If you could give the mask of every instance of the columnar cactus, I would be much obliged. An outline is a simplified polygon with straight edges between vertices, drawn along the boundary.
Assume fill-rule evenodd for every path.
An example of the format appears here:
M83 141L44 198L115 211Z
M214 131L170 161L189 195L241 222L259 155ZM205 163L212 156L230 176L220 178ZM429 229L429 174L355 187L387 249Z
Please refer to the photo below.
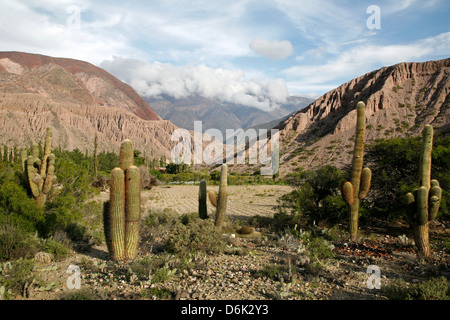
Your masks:
M431 180L431 158L433 139L433 127L427 124L422 132L423 140L422 151L419 170L419 188L412 193L405 194L405 202L414 230L414 236L419 258L428 259L431 255L429 236L429 222L435 219L439 210L442 195L442 191L437 180Z
M199 189L199 217L202 219L206 219L208 218L207 213L207 185L205 180L201 180L200 182Z
M214 191L209 191L208 196L211 202L216 208L215 222L215 226L220 228L222 227L226 211L227 203L227 165L223 164L222 166L220 180L219 191L217 195Z
M21 153L22 169L24 173L33 197L35 200L38 206L44 206L47 198L47 195L53 185L56 181L55 170L55 155L51 153L52 147L52 129L48 126L45 141L43 158L39 160L39 148L35 145L32 146L32 155L28 156L25 146L22 148Z
M345 200L349 207L349 232L351 240L355 241L357 238L360 200L365 198L370 188L371 178L372 174L369 168L363 168L364 143L365 141L365 131L366 127L365 122L365 104L362 102L358 102L356 108L357 114L356 135L352 165L352 174L351 181L342 180L340 183L340 190Z
M127 139L122 142L120 150L120 167L114 168L111 173L110 184L110 199L104 210L104 224L106 243L111 256L115 261L131 260L135 259L137 255L137 251L141 216L140 193L140 176L139 169L134 164L134 149L131 141Z

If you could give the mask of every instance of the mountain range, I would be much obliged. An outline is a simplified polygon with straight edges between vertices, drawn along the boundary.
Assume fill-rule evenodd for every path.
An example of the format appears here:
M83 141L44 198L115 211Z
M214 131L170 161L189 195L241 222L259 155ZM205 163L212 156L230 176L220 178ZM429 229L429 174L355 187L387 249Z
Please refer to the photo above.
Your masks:
M98 139L99 149L117 152L121 141L129 137L137 148L149 157L170 156L177 141L172 141L172 133L179 128L192 129L194 120L203 120L203 130L209 127L221 129L246 128L274 128L279 130L280 172L282 176L300 167L312 168L327 164L343 167L351 162L356 119L355 105L359 101L366 102L366 140L369 144L381 138L419 136L425 124L431 124L437 133L441 132L448 133L450 124L450 58L434 61L401 63L372 71L341 85L314 101L309 101L300 97L293 97L277 110L266 111L223 103L198 96L177 100L166 97L145 100L130 86L104 70L84 61L19 52L0 52L0 140L0 144L20 146L43 140L47 126L53 127L53 145L68 149L92 150L95 134ZM254 171L258 166L236 166L229 171Z
M0 52L0 128L0 144L25 145L43 140L47 126L52 126L54 145L70 150L75 148L92 150L94 137L97 134L99 150L117 151L121 141L127 138L132 139L136 147L148 155L159 156L163 155L170 156L170 151L174 144L171 140L171 134L177 127L169 121L162 120L135 90L106 71L87 62L72 59L51 57L42 55L19 52Z
M299 96L289 96L286 102L269 110L263 110L258 108L224 102L217 99L206 98L199 95L194 95L186 98L180 98L176 99L168 96L164 96L156 98L144 98L152 107L153 110L162 118L170 121L179 127L194 131L194 121L202 121L203 129L217 128L222 132L225 138L225 129L245 129L272 122L276 125L286 117L291 114L305 107L315 100Z

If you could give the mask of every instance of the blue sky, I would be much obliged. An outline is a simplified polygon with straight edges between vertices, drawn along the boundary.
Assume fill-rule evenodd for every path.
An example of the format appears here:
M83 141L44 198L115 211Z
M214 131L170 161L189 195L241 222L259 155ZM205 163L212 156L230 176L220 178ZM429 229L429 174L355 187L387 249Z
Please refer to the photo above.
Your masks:
M287 96L296 94L315 98L358 76L379 68L402 62L436 60L450 57L450 0L391 0L351 1L261 0L213 1L193 0L135 1L44 0L0 0L0 51L22 51L84 60L104 68L136 89L143 96L156 96L164 94L180 97L196 94L268 109L285 101ZM375 5L379 12L368 10Z

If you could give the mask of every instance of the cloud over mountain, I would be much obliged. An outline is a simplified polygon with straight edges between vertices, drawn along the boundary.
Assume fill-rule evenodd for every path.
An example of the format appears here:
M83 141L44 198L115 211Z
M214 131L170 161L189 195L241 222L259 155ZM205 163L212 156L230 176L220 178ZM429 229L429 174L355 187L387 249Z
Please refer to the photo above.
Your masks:
M225 102L239 104L258 108L266 111L276 107L281 103L285 103L289 95L285 81L281 79L247 79L245 73L239 69L229 70L221 68L211 68L204 65L193 65L177 66L170 63L155 62L151 64L143 61L115 56L112 60L106 60L101 63L101 67L105 69L130 85L141 95L148 98L166 95L179 99L194 95L198 95L208 98L213 98Z

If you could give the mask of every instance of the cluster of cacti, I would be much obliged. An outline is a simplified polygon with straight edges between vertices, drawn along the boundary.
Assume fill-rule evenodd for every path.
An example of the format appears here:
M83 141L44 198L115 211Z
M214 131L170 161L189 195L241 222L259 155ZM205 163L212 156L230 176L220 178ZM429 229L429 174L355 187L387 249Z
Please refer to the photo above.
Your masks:
M47 129L43 154L42 160L39 157L39 149L37 145L32 145L31 155L28 155L26 147L22 147L21 152L22 171L25 175L28 186L35 201L38 206L44 206L47 198L47 195L51 188L56 182L55 169L55 156L52 152L52 130L49 126Z
M429 258L431 253L430 251L429 232L429 222L435 219L439 210L442 195L442 191L437 180L431 180L431 157L433 141L433 127L427 124L423 131L423 140L422 151L419 170L419 188L412 193L405 194L405 202L414 230L414 237L418 252L419 258Z
M363 168L363 157L364 153L365 131L366 127L365 120L365 104L362 102L358 102L356 107L357 117L355 142L352 165L352 172L351 181L341 180L339 187L342 195L349 207L349 231L350 237L353 241L357 239L360 201L366 197L370 187L372 173L369 168Z
M220 228L223 224L226 211L227 203L227 165L223 163L221 170L219 189L219 192L217 193L211 190L207 193L210 201L216 209L215 220L215 226Z
M131 141L127 139L122 142L120 150L120 167L114 168L111 173L110 182L110 200L106 203L104 213L104 228L106 243L111 256L115 261L131 260L136 258L138 245L141 215L140 182L140 175L138 167L134 166L134 148Z

